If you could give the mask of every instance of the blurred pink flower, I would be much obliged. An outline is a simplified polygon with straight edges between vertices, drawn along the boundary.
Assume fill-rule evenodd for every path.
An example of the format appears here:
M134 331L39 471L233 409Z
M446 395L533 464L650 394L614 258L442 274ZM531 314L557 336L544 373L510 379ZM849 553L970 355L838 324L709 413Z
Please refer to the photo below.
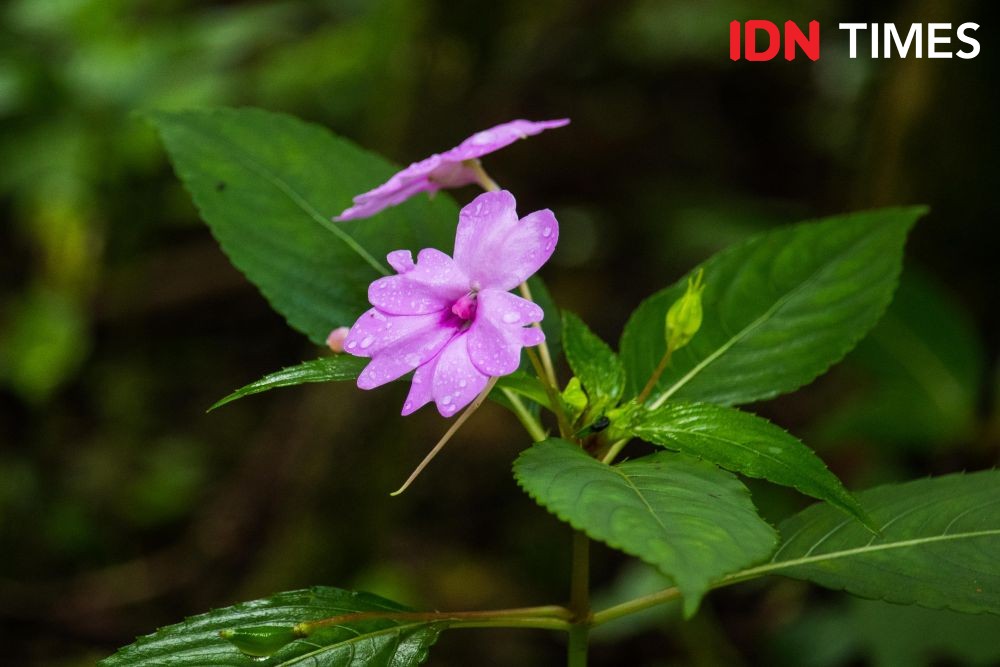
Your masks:
M464 141L458 146L443 153L433 155L398 172L385 183L368 192L354 197L354 205L333 220L340 221L369 217L389 207L400 203L420 192L434 193L440 189L458 187L477 182L476 172L466 163L503 148L518 140L541 133L545 130L564 126L570 123L569 118L545 121L514 120L477 133Z
M422 249L414 263L411 251L397 250L386 257L398 274L374 280L367 293L372 307L356 321L345 340L345 352L372 359L358 378L359 388L371 389L397 379L411 371L416 371L401 414L408 415L433 400L442 416L449 417L475 399L491 378L506 375L518 369L522 347L540 344L545 338L540 328L528 326L543 319L543 311L538 305L508 292L530 277L550 258L558 239L558 222L550 209L536 211L518 220L515 198L507 191L483 193L460 211L453 258L435 249Z
M349 327L338 327L331 331L326 340L327 345L333 352L340 353L344 352L344 343L349 332Z

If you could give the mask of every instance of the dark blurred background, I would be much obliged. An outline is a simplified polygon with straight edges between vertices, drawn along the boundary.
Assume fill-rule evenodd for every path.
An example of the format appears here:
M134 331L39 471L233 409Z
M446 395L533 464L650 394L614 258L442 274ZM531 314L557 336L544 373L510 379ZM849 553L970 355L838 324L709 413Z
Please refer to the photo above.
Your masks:
M404 164L449 147L473 132L511 118L573 117L572 126L527 140L487 159L488 170L529 210L550 206L560 218L564 238L544 276L560 304L579 313L612 343L639 301L718 249L769 226L880 204L928 203L933 211L912 233L900 297L874 333L834 372L795 394L753 408L807 439L853 489L916 476L995 466L999 460L997 266L998 44L982 2L920 0L873 3L846 0L457 2L419 0L240 2L176 0L10 0L0 7L0 642L5 665L88 665L138 634L216 606L317 583L370 590L422 608L460 609L548 603L566 598L569 532L517 490L508 465L529 440L498 405L484 408L406 496L388 497L446 426L432 410L399 419L404 386L363 394L349 384L296 387L246 399L206 416L205 408L233 388L320 352L284 323L222 255L172 172L153 132L133 110L249 104L299 114ZM694 620L683 625L670 607L607 627L595 638L594 665L1000 665L999 620L864 602L778 578L714 593ZM980 57L970 60L849 60L839 21L979 22ZM431 665L549 665L563 662L561 638L538 631L476 631L446 633L432 652ZM822 22L822 59L732 64L728 58L728 21L755 18ZM596 546L593 581L600 600L615 600L660 586L656 575ZM807 504L805 499L764 484L751 485L756 499L773 522Z

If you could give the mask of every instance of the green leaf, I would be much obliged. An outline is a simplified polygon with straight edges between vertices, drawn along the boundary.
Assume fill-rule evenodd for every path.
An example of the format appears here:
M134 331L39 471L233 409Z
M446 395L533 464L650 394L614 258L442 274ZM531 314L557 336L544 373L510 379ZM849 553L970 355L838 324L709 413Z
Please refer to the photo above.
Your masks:
M383 258L391 250L435 247L451 251L458 209L446 194L430 200L421 196L383 212L374 219L335 223L329 219L349 206L352 197L385 181L396 170L391 164L322 128L285 115L247 108L173 112L153 112L148 115L160 133L176 171L226 254L289 323L319 345L335 327L351 325L367 307L367 285L386 271Z
M440 631L440 625L379 619L371 619L315 630L306 638L295 640L265 657L250 658L219 634L224 631L247 633L243 628L293 627L298 623L358 612L388 612L407 611L404 607L374 595L326 587L287 592L199 615L141 638L99 663L103 667L191 667L312 665L318 667L412 667L422 663Z
M649 410L640 408L634 411L627 431L649 442L702 458L722 467L742 474L793 487L806 494L831 503L871 527L876 528L857 501L815 453L796 438L763 418L737 409L703 403L671 403Z
M704 268L703 325L689 345L675 353L654 394L654 405L669 397L730 405L769 398L805 385L840 359L873 327L890 301L900 270L903 247L908 229L926 211L923 207L881 209L773 230L719 253L690 273ZM636 394L648 380L665 352L662 330L667 310L686 290L687 276L646 300L631 316L622 336L620 353L628 375L629 394Z
M592 405L615 406L622 395L625 384L625 371L615 352L588 328L582 320L572 313L564 311L562 332L563 336L563 349L570 367L583 386Z
M210 407L209 411L246 396L270 390L276 388L309 383L350 380L356 379L369 360L345 354L340 354L308 361L270 374L237 390L218 401Z
M972 613L985 612L1000 614L1000 504L1000 471L993 470L967 474L958 474L884 486L857 494L861 502L880 526L882 534L874 536L861 526L826 505L815 505L783 522L780 529L785 541L769 563L735 575L738 580L764 574L779 574L807 580L862 597Z
M879 323L844 362L861 388L829 408L824 415L819 430L824 439L834 442L862 438L909 448L938 443L953 443L972 437L975 428L985 366L983 344L970 317L958 305L958 300L929 276L907 269L904 273L893 302Z
M587 536L645 560L673 579L683 594L685 615L692 615L713 580L767 557L776 545L776 532L758 516L746 488L733 476L708 463L678 454L663 452L610 467L588 456L581 448L561 439L550 439L537 444L522 453L513 466L518 483L537 502Z

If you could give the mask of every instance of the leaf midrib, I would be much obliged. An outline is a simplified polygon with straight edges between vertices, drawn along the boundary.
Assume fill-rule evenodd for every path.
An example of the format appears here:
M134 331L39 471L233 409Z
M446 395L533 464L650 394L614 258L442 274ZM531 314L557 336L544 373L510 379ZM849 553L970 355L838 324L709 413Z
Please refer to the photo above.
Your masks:
M403 631L423 627L430 627L433 623L420 622L415 623L403 624L393 626L376 631L358 635L334 644L329 644L308 653L303 654L277 664L276 667L285 667L296 664L306 659L311 659L327 651L338 649L346 645L351 645L362 640L376 638L384 635L396 633L397 635L401 635Z
M815 556L807 556L785 561L770 563L741 571L728 576L723 581L730 582L737 580L744 580L790 568L826 561L883 551L920 546L927 544L963 539L972 539L984 537L1000 536L1000 528L978 531L950 534L945 534L876 545L870 545L826 553Z
M761 315L743 328L679 379L649 406L655 408L659 407L667 400L695 377L703 370L748 335L759 326L768 320L782 307L803 289L810 285L829 269L829 267L851 252L867 238L869 234L865 234L862 238L856 240L843 250L831 258L817 270L778 299Z
M224 136L217 134L207 134L191 124L185 126L191 131L206 140L222 145L231 151L239 164L263 178L280 191L313 220L332 233L381 275L389 275L389 271L376 259L355 239L345 231L324 217L293 187L256 160Z

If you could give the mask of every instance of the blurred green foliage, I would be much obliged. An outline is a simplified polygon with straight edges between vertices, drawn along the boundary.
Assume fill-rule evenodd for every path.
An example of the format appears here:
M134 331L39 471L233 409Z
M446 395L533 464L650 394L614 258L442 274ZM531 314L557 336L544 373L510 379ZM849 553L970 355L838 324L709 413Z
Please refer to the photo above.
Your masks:
M995 465L1000 444L995 186L998 51L987 47L975 61L849 61L831 27L837 20L986 22L986 2L930 0L861 3L842 0L551 2L344 1L12 0L0 6L0 552L0 632L11 664L84 665L149 628L207 608L315 583L364 588L428 609L536 604L563 597L569 539L513 485L508 466L527 440L498 408L485 409L416 487L400 500L387 497L444 427L433 413L399 419L400 387L364 395L348 386L319 385L267 393L204 415L205 408L236 387L315 354L315 349L286 326L223 257L171 172L153 132L132 111L252 104L321 122L398 162L409 162L508 117L573 117L571 127L494 155L489 171L528 206L554 208L566 232L546 277L557 299L612 341L637 303L714 251L757 230L797 219L883 204L930 203L932 210L908 246L908 273L897 304L870 340L827 378L761 411L815 445L849 486ZM765 593L750 585L715 596L683 633L664 621L620 630L628 641L595 647L595 664L804 664L803 654L829 648L824 664L925 662L940 654L959 664L987 664L996 654L928 645L931 628L960 626L965 617L843 601L832 612L825 597L791 581ZM733 18L819 19L824 27L823 58L818 62L730 63L725 28ZM477 632L441 638L432 664L548 664L562 659L556 639L515 631L494 637L485 656ZM755 483L755 498L776 520L801 506L802 498ZM597 549L594 566L597 587L621 588L619 556ZM873 617L885 622L898 648L875 639Z

